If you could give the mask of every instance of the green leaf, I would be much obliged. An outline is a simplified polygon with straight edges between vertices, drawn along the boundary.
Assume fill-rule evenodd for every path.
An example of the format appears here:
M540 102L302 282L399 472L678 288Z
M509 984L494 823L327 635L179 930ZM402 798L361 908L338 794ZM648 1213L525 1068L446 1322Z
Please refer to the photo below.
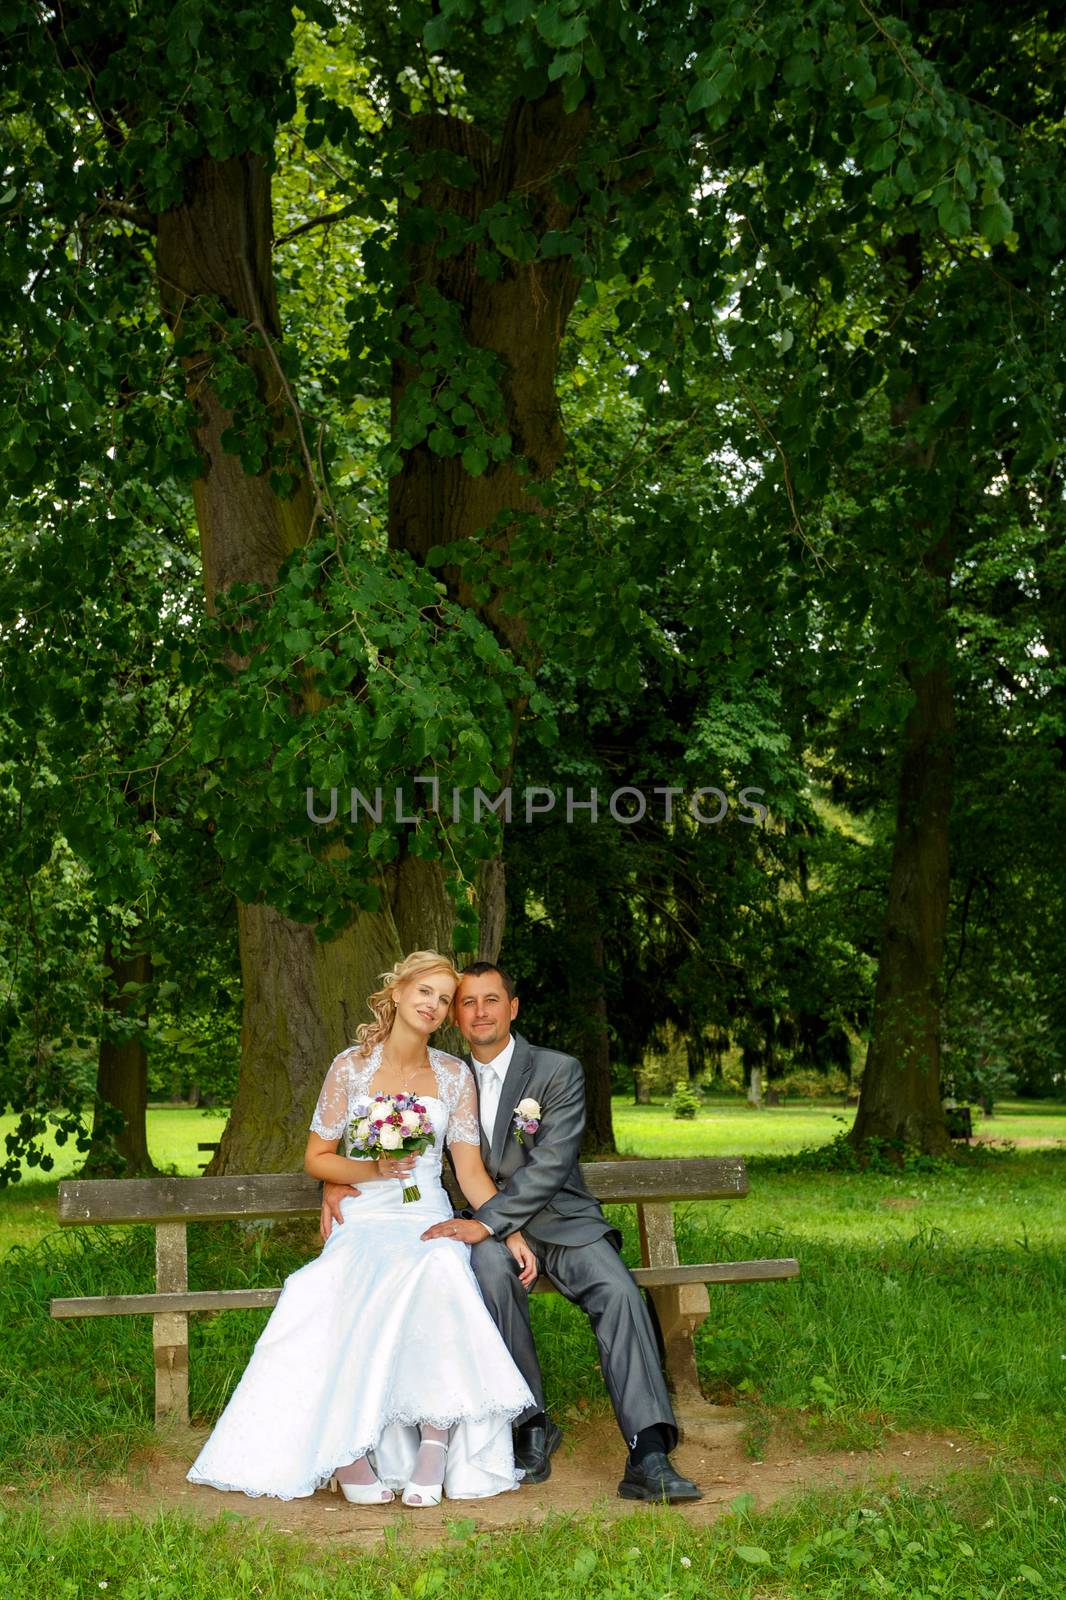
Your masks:
M440 49L447 45L451 36L451 24L447 17L440 14L431 18L426 25L423 34L423 41L427 49L432 52Z
M1013 230L1013 215L1009 206L1000 198L981 208L978 218L979 231L986 241L994 245L1002 243Z
M590 1548L582 1548L577 1554L574 1560L571 1571L572 1578L578 1581L584 1581L590 1576L597 1563L597 1552Z
M813 57L807 54L794 54L785 61L782 68L782 76L785 82L791 85L802 85L810 81L814 74L815 67Z
M693 112L705 109L717 102L720 97L717 74L711 78L702 78L698 80L690 91L685 103L687 111Z
M562 100L564 111L568 114L572 114L583 99L585 90L583 73L579 72L565 79L563 87Z
M764 1548L744 1545L736 1547L734 1553L746 1563L754 1565L768 1565L771 1561L770 1554Z
M559 48L570 48L582 41L588 33L588 18L581 13L564 19L559 14L561 8L557 5L549 5L536 17L536 26L548 43Z
M488 454L482 447L471 444L464 448L461 459L464 470L471 476L480 476L484 471L488 463Z
M606 71L606 64L601 50L593 39L586 39L584 46L584 66L590 77L596 80L602 79Z
M971 222L969 206L961 196L956 194L949 194L939 204L937 210L937 218L940 226L949 236L958 237L969 231Z
M397 854L397 841L390 828L383 824L374 828L368 842L368 852L372 859L390 860Z
M549 66L548 71L548 77L550 81L556 81L580 71L582 63L582 53L579 49L556 55Z

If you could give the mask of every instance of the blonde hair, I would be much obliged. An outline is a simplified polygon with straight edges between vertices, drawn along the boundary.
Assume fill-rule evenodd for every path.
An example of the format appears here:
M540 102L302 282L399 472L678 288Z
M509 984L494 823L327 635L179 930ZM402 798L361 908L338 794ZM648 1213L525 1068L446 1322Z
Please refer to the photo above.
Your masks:
M374 1016L374 1021L361 1024L355 1030L356 1043L365 1055L388 1038L394 1024L397 1007L392 991L396 984L433 971L443 971L452 975L458 984L461 976L448 958L433 950L418 950L403 958L381 976L383 987L370 995L367 1003Z

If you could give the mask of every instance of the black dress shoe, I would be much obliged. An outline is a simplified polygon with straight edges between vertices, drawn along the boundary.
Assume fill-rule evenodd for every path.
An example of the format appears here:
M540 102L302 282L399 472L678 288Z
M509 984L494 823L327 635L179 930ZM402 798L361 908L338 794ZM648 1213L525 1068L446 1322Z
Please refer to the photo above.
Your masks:
M638 1464L627 1463L624 1476L618 1487L618 1496L632 1500L675 1503L702 1499L702 1493L694 1483L677 1473L666 1454L662 1452L651 1452Z
M557 1449L563 1438L562 1430L549 1417L544 1424L527 1424L519 1426L514 1433L514 1455L516 1465L524 1471L523 1484L538 1484L547 1480L551 1473L550 1455Z

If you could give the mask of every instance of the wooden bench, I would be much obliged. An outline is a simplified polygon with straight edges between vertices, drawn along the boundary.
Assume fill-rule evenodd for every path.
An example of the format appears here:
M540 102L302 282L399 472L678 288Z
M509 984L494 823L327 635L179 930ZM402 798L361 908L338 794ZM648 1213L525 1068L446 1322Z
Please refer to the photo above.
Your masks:
M71 1180L59 1184L59 1221L63 1226L149 1224L156 1229L156 1293L53 1299L49 1310L54 1318L143 1314L152 1315L155 1368L155 1416L158 1424L188 1424L188 1320L190 1313L273 1307L281 1288L189 1291L187 1264L187 1226L190 1222L260 1219L319 1214L318 1184L304 1174L269 1175L118 1180ZM642 1264L633 1275L654 1301L663 1335L667 1378L680 1411L703 1404L697 1376L693 1336L710 1312L708 1285L792 1278L800 1271L795 1259L679 1264L672 1207L679 1202L741 1199L750 1188L743 1158L694 1158L588 1163L581 1167L587 1185L603 1204L636 1203ZM542 1275L534 1291L554 1290Z

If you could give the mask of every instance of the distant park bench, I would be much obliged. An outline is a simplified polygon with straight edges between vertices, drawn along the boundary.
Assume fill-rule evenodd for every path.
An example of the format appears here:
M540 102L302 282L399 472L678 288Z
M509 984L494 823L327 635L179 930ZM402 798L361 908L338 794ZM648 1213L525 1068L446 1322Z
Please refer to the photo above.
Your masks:
M188 1424L188 1314L274 1306L281 1291L277 1288L189 1291L187 1263L187 1225L191 1222L260 1219L319 1214L319 1186L304 1173L215 1177L66 1181L59 1184L59 1220L64 1226L150 1224L156 1229L156 1292L51 1300L52 1318L151 1314L155 1368L155 1414L157 1423ZM583 1163L584 1181L602 1203L636 1203L642 1264L633 1275L654 1301L663 1335L667 1376L680 1412L703 1403L698 1383L693 1336L710 1312L707 1285L795 1278L800 1269L795 1259L679 1264L674 1224L674 1202L742 1199L750 1190L744 1160L737 1157ZM543 1274L534 1291L554 1292Z
M210 1163L213 1155L220 1148L220 1141L214 1141L212 1142L199 1142L197 1148L199 1152L208 1152L208 1159L200 1164L200 1171L203 1172Z

